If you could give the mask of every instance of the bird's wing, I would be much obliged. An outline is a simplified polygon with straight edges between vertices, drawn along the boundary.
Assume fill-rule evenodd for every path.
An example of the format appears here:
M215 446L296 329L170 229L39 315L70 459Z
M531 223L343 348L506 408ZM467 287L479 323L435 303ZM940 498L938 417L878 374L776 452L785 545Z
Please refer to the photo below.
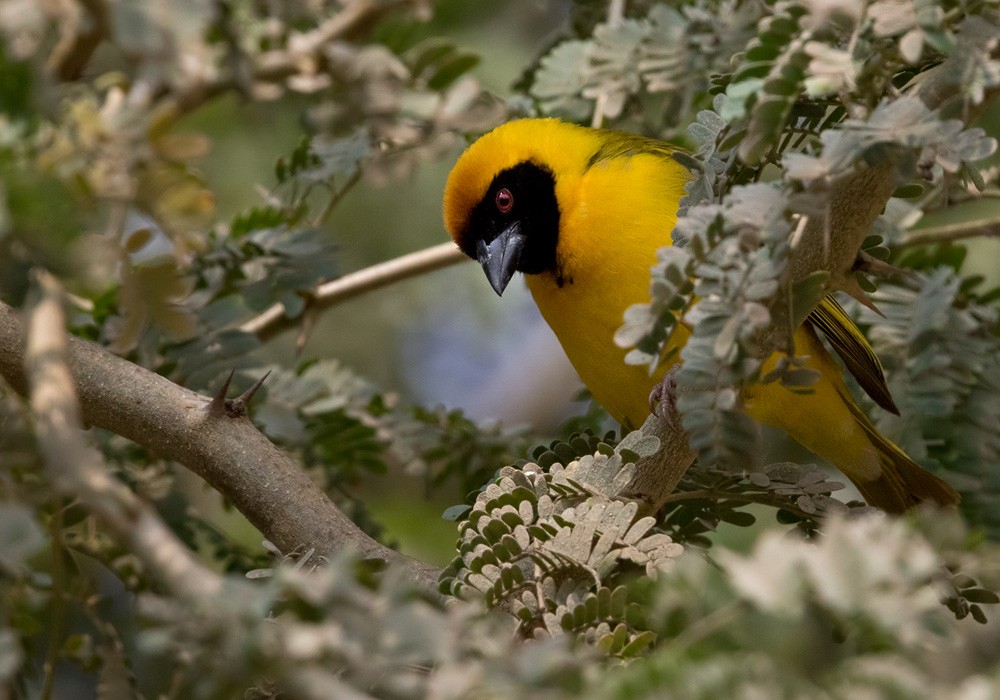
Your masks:
M892 398L884 376L883 369L873 350L860 330L834 297L827 295L808 316L807 321L821 331L837 354L841 357L850 373L855 377L864 391L881 407L897 415L899 411Z
M639 154L649 154L664 158L671 158L673 154L684 150L666 142L643 136L626 132L609 130L604 132L604 137L600 146L594 153L587 164L588 169L605 161L621 157L627 157Z

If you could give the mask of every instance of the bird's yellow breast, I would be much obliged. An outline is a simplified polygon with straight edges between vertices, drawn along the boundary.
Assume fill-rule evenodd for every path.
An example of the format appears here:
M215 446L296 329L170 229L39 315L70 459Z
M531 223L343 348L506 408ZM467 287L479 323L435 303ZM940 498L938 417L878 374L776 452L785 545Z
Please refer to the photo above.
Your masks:
M655 265L657 249L669 243L678 204L690 175L681 165L660 155L639 153L603 160L581 170L579 177L557 177L557 196L560 203L560 222L557 255L561 267L560 275L544 274L527 276L527 284L543 316L558 337L567 355L594 397L617 420L637 427L649 413L647 397L654 382L645 367L624 364L625 351L612 340L628 306L649 301L649 276L640 273Z

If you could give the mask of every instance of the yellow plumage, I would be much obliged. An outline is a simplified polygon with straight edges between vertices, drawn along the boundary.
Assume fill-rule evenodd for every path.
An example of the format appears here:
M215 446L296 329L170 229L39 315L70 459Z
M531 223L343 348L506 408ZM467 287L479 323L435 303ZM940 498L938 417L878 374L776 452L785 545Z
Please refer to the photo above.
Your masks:
M667 244L689 173L669 155L676 149L664 143L619 132L588 129L552 119L509 122L478 140L460 158L449 177L444 196L445 228L468 255L479 259L498 294L515 270L524 272L534 300L593 396L618 420L637 427L649 414L648 396L664 371L651 377L644 367L625 365L625 351L612 341L628 306L648 301L649 274L657 249ZM875 429L854 402L841 376L841 369L818 340L813 324L821 329L869 393L883 406L892 407L878 363L862 335L830 296L795 334L796 350L821 377L808 394L795 394L777 383L752 385L743 396L747 411L757 421L784 429L804 446L833 463L856 484L869 503L895 513L924 500L954 504L959 498L951 487L913 462ZM681 347L687 339L688 331L680 325L669 343ZM765 363L765 373L780 359L777 353Z

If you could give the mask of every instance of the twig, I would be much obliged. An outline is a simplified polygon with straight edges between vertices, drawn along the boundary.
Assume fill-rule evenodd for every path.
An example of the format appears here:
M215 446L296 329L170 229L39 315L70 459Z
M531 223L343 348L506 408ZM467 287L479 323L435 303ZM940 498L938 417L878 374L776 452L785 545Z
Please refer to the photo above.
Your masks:
M39 694L40 700L48 700L52 697L57 665L64 640L66 621L66 576L62 534L64 519L64 510L60 507L54 512L48 527L51 539L52 561L52 589L51 622L49 633L49 643L43 667L43 683Z
M912 271L901 268L879 259L863 250L860 250L854 266L855 271L882 278L897 277L912 279L915 275Z
M736 493L710 488L691 491L676 491L663 499L663 505L690 500L715 500L719 502L728 501L733 501L741 503L763 505L791 512L805 519L816 518L816 513L808 513L793 503L781 498L776 498L766 493L755 494L746 492Z
M608 9L605 23L608 27L613 28L620 26L624 18L625 10L625 0L609 0ZM606 109L609 98L609 94L605 91L601 91L596 98L590 126L593 128L601 128L603 124Z
M361 179L362 169L359 167L340 188L331 193L329 200L320 213L314 220L312 225L317 228L326 223L333 211L343 198Z
M924 230L919 234L910 236L899 242L896 247L907 247L925 245L943 242L960 240L969 238L984 237L991 238L1000 237L1000 224L978 226L970 228L947 226L942 226Z
M747 606L743 601L734 600L716 609L704 617L698 619L674 637L664 641L662 648L679 652L686 652L699 643L745 614Z
M607 24L613 28L619 27L624 19L626 0L609 0L609 4L607 18Z
M319 286L309 298L307 310L314 313L370 291L435 270L453 265L467 259L453 243L448 242L405 255L358 271ZM299 323L299 319L286 316L283 305L278 303L242 325L239 330L256 335L263 342Z
M46 65L47 70L52 73L62 82L70 82L80 78L87 64L97 47L107 38L109 31L108 8L103 0L77 0L83 11L75 25L68 28L64 25L61 29L66 32L52 50Z

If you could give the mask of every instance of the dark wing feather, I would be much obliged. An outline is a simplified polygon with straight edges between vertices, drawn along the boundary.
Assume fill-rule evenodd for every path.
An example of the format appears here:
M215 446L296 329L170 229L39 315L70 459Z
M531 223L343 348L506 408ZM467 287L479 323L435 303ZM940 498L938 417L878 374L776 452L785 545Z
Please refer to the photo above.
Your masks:
M810 314L806 321L821 331L837 354L841 357L850 373L855 377L864 391L881 407L897 415L899 411L892 398L886 382L881 364L861 331L847 314L834 297L827 295Z

